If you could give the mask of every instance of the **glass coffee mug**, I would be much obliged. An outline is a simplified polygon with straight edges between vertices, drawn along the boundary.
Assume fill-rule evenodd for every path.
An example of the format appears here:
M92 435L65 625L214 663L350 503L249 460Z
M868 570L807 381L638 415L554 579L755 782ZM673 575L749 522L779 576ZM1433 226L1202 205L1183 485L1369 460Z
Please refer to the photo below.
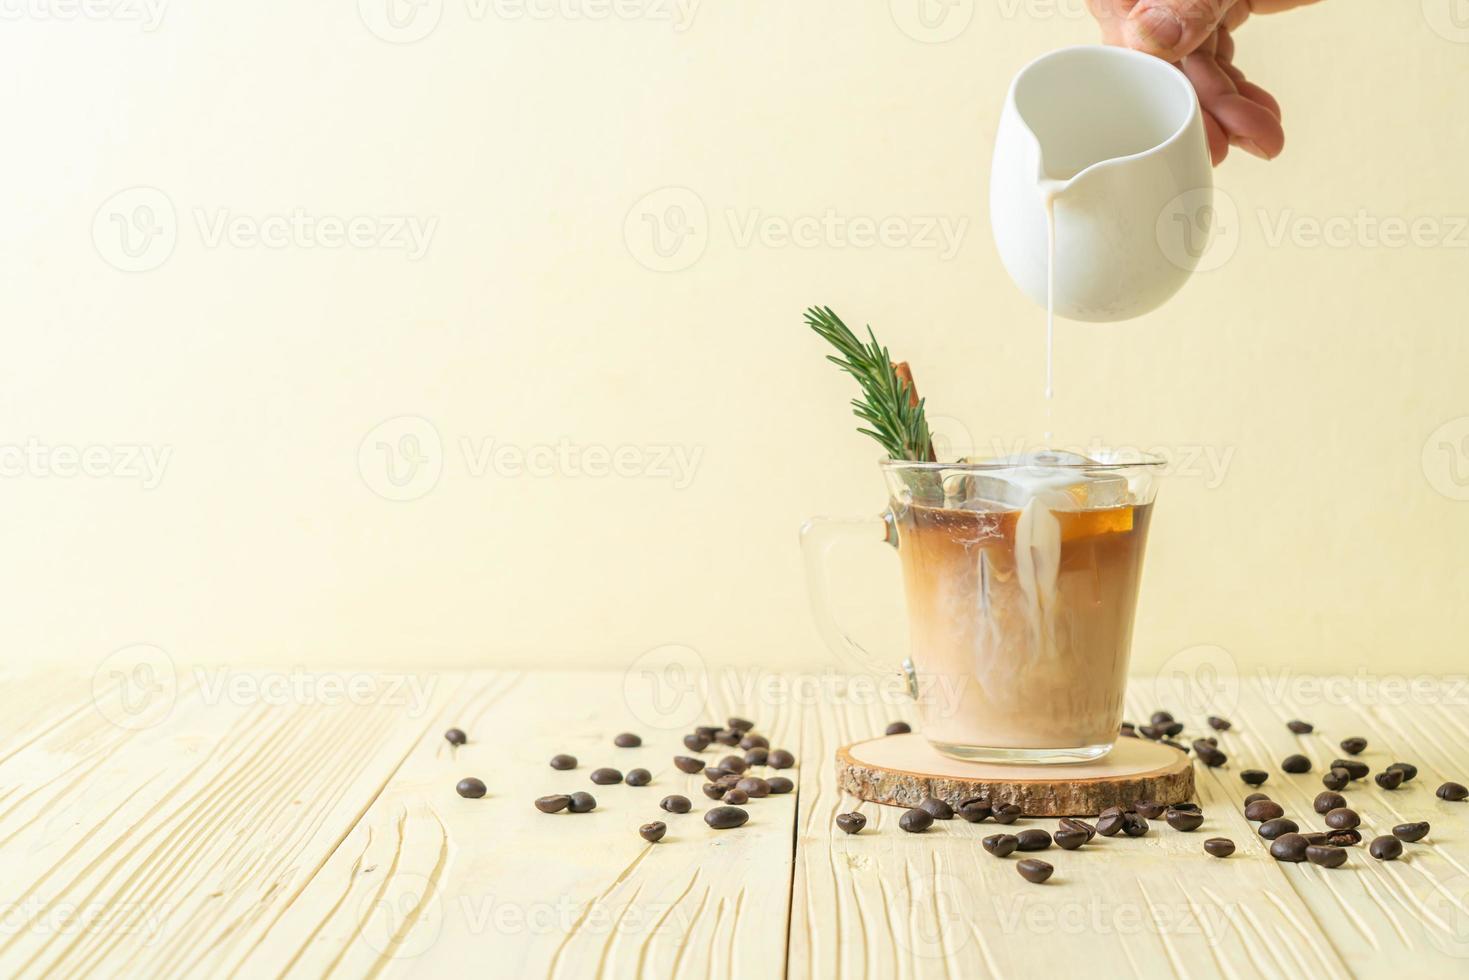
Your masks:
M880 464L890 493L889 507L880 518L854 521L810 520L802 528L808 583L817 624L833 653L870 664L873 659L837 622L832 610L828 555L834 543L847 537L883 535L898 550L907 601L911 655L903 664L910 692L918 702L922 734L943 754L976 762L1065 763L1100 758L1112 748L1121 722L1135 608L1152 505L1163 459L1145 454L1120 454L1093 459L1062 451L951 465L886 459Z

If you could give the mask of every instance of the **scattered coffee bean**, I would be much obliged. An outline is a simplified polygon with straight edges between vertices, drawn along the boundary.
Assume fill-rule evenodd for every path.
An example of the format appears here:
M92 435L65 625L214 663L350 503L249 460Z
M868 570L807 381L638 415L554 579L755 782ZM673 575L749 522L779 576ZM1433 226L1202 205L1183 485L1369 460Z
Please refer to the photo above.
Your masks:
M719 760L718 767L729 773L737 774L742 773L748 768L748 764L742 757L734 755L728 755Z
M1379 860L1396 860L1403 852L1403 844L1396 837L1388 836L1380 836L1372 840L1369 846L1369 852L1371 856Z
M768 764L769 749L761 747L756 747L747 751L743 757L743 761L749 766L764 766Z
M1243 812L1247 820L1262 822L1284 817L1284 809L1273 800L1263 799L1249 804Z
M1350 780L1359 780L1366 777L1370 770L1367 764L1358 760L1350 759L1336 759L1331 763L1331 767L1345 769Z
M1334 809L1345 808L1347 802L1344 796L1336 792L1324 791L1316 796L1313 801L1313 809L1318 814L1325 814Z
M1122 832L1129 837L1140 837L1148 834L1149 826L1147 820L1135 812L1124 812Z
M639 787L648 785L652 778L649 770L642 768L636 768L629 771L626 775L626 784L630 786Z
M1232 723L1224 718L1216 716L1209 716L1207 722L1210 727L1218 731L1227 731L1232 727Z
M1306 756L1298 754L1292 754L1284 759L1281 763L1282 770L1288 773L1297 774L1309 772L1311 768L1311 762Z
M1292 732L1296 734L1306 734L1310 733L1314 730L1314 726L1310 723L1298 720L1292 720L1287 722L1287 728Z
M713 741L726 746L737 746L743 736L741 732L737 730L725 728L720 728L714 734Z
M1417 842L1427 835L1430 829L1430 824L1425 821L1399 824L1393 827L1392 833L1394 837L1406 842Z
M1278 861L1296 863L1304 861L1309 844L1304 836L1298 833L1292 832L1283 834L1273 839L1269 849L1271 856Z
M1234 842L1228 838L1217 837L1206 839L1203 844L1203 850L1212 856L1221 858L1226 857L1234 853L1236 846Z
M969 823L979 823L989 818L993 811L989 799L980 797L962 800L957 812L960 817Z
M1016 804L1001 804L992 808L992 817L996 823L1007 825L1012 824L1022 816L1022 808Z
M1417 767L1409 763L1395 762L1386 767L1389 770L1401 771L1403 774L1403 782L1408 782L1414 779L1418 772Z
M486 785L480 779L473 777L468 777L459 781L456 787L456 791L462 798L475 799L482 798L486 792Z
M763 736L756 734L747 734L741 740L739 744L740 748L745 750L758 749L769 749L769 741Z
M1110 808L1109 810L1105 810L1100 814L1096 824L1097 833L1106 837L1114 837L1123 830L1125 823L1125 813L1118 808Z
M1059 828L1064 831L1079 831L1085 834L1087 840L1090 841L1097 833L1096 827L1081 820L1072 818L1062 818L1059 822Z
M1332 767L1322 778L1322 783L1329 790L1339 790L1345 788L1350 780L1347 770L1339 767Z
M674 764L680 771L690 774L698 773L704 770L705 766L705 761L697 758L686 756L675 756L673 760Z
M594 784L603 785L615 784L623 781L623 776L621 772L615 769L605 767L594 770L590 775L590 779Z
M1197 813L1203 813L1200 804L1189 802L1181 802L1172 805L1173 810L1174 809Z
M1326 843L1332 846L1342 847L1353 846L1361 842L1362 837L1357 829L1343 829L1341 830L1333 830L1326 834Z
M1447 801L1454 802L1464 801L1469 795L1469 789L1461 784L1453 782L1444 782L1436 791L1437 798Z
M640 826L639 831L640 836L645 840L651 843L655 843L661 840L665 836L667 828L665 823L658 821L653 821Z
M1336 807L1324 814L1324 821L1328 827L1335 830L1351 829L1360 826L1360 817L1357 812L1347 807Z
M1150 722L1155 725L1163 726L1174 722L1175 718L1170 712L1161 710L1153 713L1150 718Z
M719 800L723 795L725 791L723 788L715 784L706 782L700 787L705 796L713 800Z
M1165 804L1149 800L1139 800L1134 803L1133 809L1144 817L1151 819L1155 819L1163 816L1169 807Z
M682 814L690 812L692 805L689 799L681 795L671 795L664 798L660 803L660 808L668 812L673 813Z
M725 792L721 798L722 802L733 805L743 805L749 802L749 795L744 791L737 788L731 788Z
M1249 794L1245 797L1243 802L1246 807L1255 802L1261 800L1269 800L1270 798L1267 794L1258 792Z
M726 776L734 774L731 771L716 765L708 765L704 770L705 777L712 781L716 781Z
M1206 742L1217 747L1218 743L1218 738L1213 736L1208 736L1201 739Z
M893 735L909 733L912 731L911 727L908 723L901 721L895 721L886 726L885 735Z
M919 803L918 807L926 811L936 820L948 820L953 818L954 812L951 806L945 801L930 796Z
M1339 744L1341 749L1350 755L1359 755L1365 750L1368 744L1367 739L1360 737L1350 737L1342 740Z
M695 734L690 734L683 737L683 743L687 749L693 752L702 752L706 750L710 743L711 739Z
M1334 868L1339 867L1347 861L1347 851L1340 847L1308 845L1305 852L1307 860L1316 865L1327 868Z
M1054 869L1052 865L1042 860L1028 858L1019 860L1016 865L1017 871L1028 882L1039 884L1045 882L1052 876Z
M641 737L634 733L625 733L627 732L616 735L613 741L616 746L626 748L637 747L641 746L642 742Z
M1298 832L1299 828L1295 822L1289 818L1279 817L1264 822L1256 829L1259 836L1268 840L1273 840L1283 835Z
M1135 727L1125 722L1119 729L1119 735L1122 737L1127 737L1135 739L1139 737Z
M743 733L751 731L755 726L754 722L735 716L730 716L726 722L726 728Z
M1212 768L1224 765L1227 760L1226 754L1210 743L1201 739L1193 741L1193 747L1196 758L1206 766Z
M795 758L788 750L778 749L770 752L768 758L768 765L773 768L778 769L785 769L790 768L795 765Z
M1302 834L1306 839L1308 844L1321 846L1329 844L1329 835L1325 832L1306 832Z
M1181 722L1175 721L1162 726L1162 730L1167 737L1174 737L1182 733L1185 725Z
M1176 808L1170 808L1166 813L1165 819L1169 826L1178 831L1190 832L1197 829L1202 825L1204 819L1202 814Z
M1066 850L1074 850L1085 844L1089 838L1085 831L1079 830L1058 829L1054 835L1054 842L1060 847Z
M577 761L576 757L566 754L557 754L550 759L550 767L556 770L569 770L574 769L577 765Z
M769 795L771 791L769 783L763 778L752 776L745 776L738 780L735 787L747 794L751 798L763 798Z
M570 795L547 795L536 799L533 804L541 813L555 813L567 808L571 802Z
M716 786L723 790L727 790L735 788L742 777L738 774L731 773L722 776L714 781Z
M899 827L905 831L912 833L924 832L932 826L934 819L931 813L918 807L914 807L905 811L899 819Z
M1166 733L1161 726L1157 726L1149 724L1145 724L1137 727L1137 731L1146 738L1153 740L1160 740L1166 737Z
M1388 791L1396 790L1403 783L1403 774L1401 770L1392 770L1388 769L1378 773L1374 776L1374 780L1379 787Z
M709 827L718 830L731 829L739 827L746 823L749 817L748 811L736 806L719 806L711 809L705 813L704 820Z
M597 804L595 798L589 793L581 791L570 793L571 801L568 808L571 813L582 813L589 812L595 809Z
M1251 769L1245 769L1240 774L1240 778L1247 784L1253 786L1260 786L1266 782L1269 774L1265 770Z
M780 795L790 793L794 788L794 783L789 778L776 776L768 779L767 784L772 795Z
M1048 849L1052 843L1052 835L1044 829L1027 829L1016 835L1018 843L1017 850L1022 851L1034 851Z
M1005 857L1016 851L1018 847L1018 839L1015 835L1005 834L994 834L981 839L982 847L988 852L997 857Z
M466 744L467 740L466 734L460 728L450 728L443 733L445 738L451 745L458 746Z
M865 826L867 821L866 816L859 812L850 812L837 815L835 822L842 831L850 835L859 833Z

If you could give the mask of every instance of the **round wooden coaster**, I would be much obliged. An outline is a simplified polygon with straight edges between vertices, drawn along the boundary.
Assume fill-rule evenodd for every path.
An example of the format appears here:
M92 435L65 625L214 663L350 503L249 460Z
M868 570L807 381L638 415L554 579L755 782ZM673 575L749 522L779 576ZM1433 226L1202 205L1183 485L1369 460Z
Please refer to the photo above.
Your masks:
M964 762L941 754L916 732L861 741L837 749L838 787L862 800L910 807L931 796L957 806L962 800L984 795L994 803L1014 803L1030 816L1092 816L1111 805L1129 805L1141 799L1173 804L1193 799L1195 774L1189 757L1180 751L1153 741L1121 737L1108 755L1090 762L1060 765L1019 765Z

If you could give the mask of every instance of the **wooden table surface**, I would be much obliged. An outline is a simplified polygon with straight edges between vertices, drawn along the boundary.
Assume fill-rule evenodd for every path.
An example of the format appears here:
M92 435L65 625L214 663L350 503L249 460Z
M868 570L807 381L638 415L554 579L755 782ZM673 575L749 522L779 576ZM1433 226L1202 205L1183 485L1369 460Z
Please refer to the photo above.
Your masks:
M863 804L869 827L855 838L833 832L833 816L856 805L834 788L833 751L911 712L883 681L827 675L798 678L744 671L693 680L623 673L313 674L182 668L167 663L10 676L0 688L0 875L6 903L0 938L0 976L529 976L954 977L1054 975L1469 976L1469 804L1436 800L1436 785L1469 776L1469 713L1463 691L1444 681L1369 705L1259 680L1238 682L1227 768L1199 772L1204 828L1181 834L1157 821L1144 839L1100 839L1076 852L1046 851L1056 876L1036 887L978 846L995 825L940 822L926 835L900 833L895 811ZM1275 863L1241 815L1242 767L1271 769L1267 790L1305 825L1320 826L1309 805L1340 739L1351 734L1371 740L1363 759L1376 771L1396 760L1418 764L1419 778L1392 793L1362 781L1346 792L1369 838L1404 820L1431 820L1433 832L1397 862L1376 862L1357 846L1342 870ZM700 780L671 766L682 731L738 713L799 758L796 794L752 801L746 827L717 833L704 826ZM589 789L600 803L590 814L540 814L530 803L537 795ZM586 777L595 766L651 769L652 786L593 786ZM1203 854L1203 839L1232 836L1241 850L1224 861ZM1313 759L1313 773L1287 777L1276 764L1292 751ZM459 799L454 784L472 774L489 784L485 799ZM656 804L670 792L689 796L694 813L665 815ZM670 827L663 843L645 844L636 827L657 818ZM579 769L553 772L546 760L559 751L578 756ZM1135 688L1128 709L1140 721L1157 705ZM452 725L469 732L470 744L454 750L440 734ZM1294 716L1314 721L1317 733L1296 737L1283 724ZM613 748L613 734L639 731L643 748ZM1203 720L1172 708L1197 729Z

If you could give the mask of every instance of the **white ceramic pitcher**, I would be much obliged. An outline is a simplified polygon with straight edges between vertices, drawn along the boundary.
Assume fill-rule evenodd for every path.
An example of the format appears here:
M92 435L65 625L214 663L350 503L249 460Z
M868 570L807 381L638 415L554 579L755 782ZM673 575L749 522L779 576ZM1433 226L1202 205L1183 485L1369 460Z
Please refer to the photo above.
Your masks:
M990 179L991 222L996 243L1006 269L1024 292L1043 307L1047 300L1047 192L1054 194L1055 244L1054 312L1071 320L1116 321L1153 311L1179 289L1198 263L1208 231L1198 225L1212 214L1212 170L1199 105L1192 86L1178 68L1148 55L1119 47L1079 46L1051 52L1029 63L1013 80L1001 117Z

